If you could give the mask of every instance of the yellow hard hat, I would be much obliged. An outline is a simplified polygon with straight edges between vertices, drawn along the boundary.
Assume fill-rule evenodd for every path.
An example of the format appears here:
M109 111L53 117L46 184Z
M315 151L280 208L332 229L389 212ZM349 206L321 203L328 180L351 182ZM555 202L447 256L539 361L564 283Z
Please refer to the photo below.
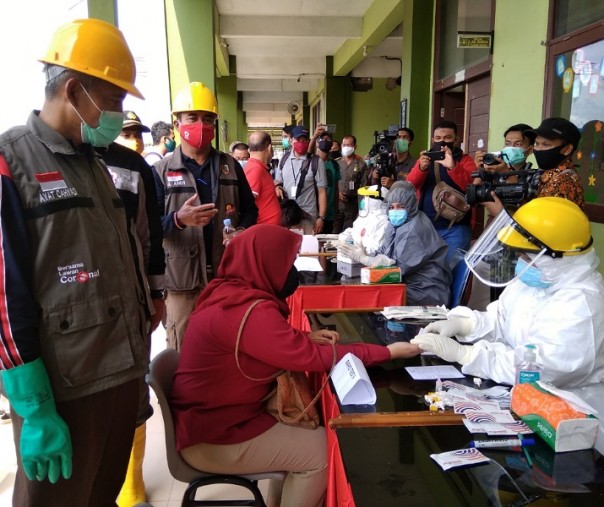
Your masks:
M143 94L134 86L136 74L136 69L133 56L120 30L114 26L98 19L89 18L76 20L62 25L54 34L46 55L38 61L49 64L57 65L95 77L111 83L133 95L144 100Z
M497 235L498 239L504 244L516 249L530 251L539 251L546 248L547 254L553 257L559 257L563 255L578 255L589 249L593 242L591 235L589 219L574 202L560 197L543 197L533 199L519 208L513 216L513 224L501 229Z
M201 82L191 82L180 90L175 97L173 104L172 113L175 115L182 112L193 111L204 111L216 114L218 117L218 107L216 98L212 91Z

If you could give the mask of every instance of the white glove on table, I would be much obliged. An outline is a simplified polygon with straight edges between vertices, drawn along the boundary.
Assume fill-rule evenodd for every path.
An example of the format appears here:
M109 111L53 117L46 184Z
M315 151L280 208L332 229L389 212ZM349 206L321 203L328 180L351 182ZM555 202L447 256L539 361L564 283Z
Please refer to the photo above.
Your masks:
M474 325L472 319L468 317L450 317L446 320L442 320L433 322L427 325L424 330L424 333L428 334L433 333L439 335L451 337L454 336L459 336L463 337L472 333Z
M429 333L418 335L409 342L414 344L424 351L433 353L448 362L456 362L462 364L466 364L471 360L473 345L462 345L450 338L441 335Z

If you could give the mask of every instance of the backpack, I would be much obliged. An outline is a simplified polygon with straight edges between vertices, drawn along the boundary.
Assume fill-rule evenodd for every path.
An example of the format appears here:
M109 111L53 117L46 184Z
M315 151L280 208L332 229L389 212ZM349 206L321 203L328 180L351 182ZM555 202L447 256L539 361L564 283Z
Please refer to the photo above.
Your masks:
M440 178L440 169L435 166L434 170L436 181L436 185L432 194L432 203L437 213L434 219L435 221L441 216L445 219L450 221L449 228L454 224L462 220L470 209L470 207L466 200L465 195L444 182Z

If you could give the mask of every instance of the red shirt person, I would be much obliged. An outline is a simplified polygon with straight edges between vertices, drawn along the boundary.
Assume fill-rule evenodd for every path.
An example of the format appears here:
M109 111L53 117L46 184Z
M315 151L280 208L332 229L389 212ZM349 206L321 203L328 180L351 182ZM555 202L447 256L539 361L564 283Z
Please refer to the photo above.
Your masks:
M249 138L249 148L250 156L244 168L245 175L253 193L258 211L258 224L266 224L281 225L281 211L279 202L275 192L274 182L269 172L268 165L273 157L272 141L270 135L263 131L254 131Z

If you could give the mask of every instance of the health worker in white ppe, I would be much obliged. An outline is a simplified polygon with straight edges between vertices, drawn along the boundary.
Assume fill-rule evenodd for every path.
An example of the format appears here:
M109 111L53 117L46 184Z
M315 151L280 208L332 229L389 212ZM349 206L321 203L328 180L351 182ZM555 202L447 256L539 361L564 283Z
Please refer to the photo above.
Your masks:
M604 280L597 270L599 259L593 248L589 219L577 205L566 199L555 197L534 198L519 208L512 218L503 210L465 256L465 261L476 276L481 277L475 268L480 262L500 255L503 248L511 248L517 257L516 269L510 273L511 280L494 282L481 279L487 285L506 286L499 299L489 304L485 312L473 311L466 307L457 307L449 312L447 320L429 324L422 333L410 341L422 349L434 353L447 361L460 363L464 374L485 378L510 385L514 383L516 366L520 361L522 348L527 344L537 345L537 362L542 370L541 379L578 395L604 416ZM604 425L600 426L599 444L604 445Z
M406 285L406 297L408 305L448 305L450 298L451 273L446 262L448 247L438 234L431 221L418 207L416 188L410 182L400 181L392 184L386 199L388 206L388 222L383 241L375 256L371 256L359 245L340 244L337 251L355 261L372 267L395 265L401 269L402 280Z

